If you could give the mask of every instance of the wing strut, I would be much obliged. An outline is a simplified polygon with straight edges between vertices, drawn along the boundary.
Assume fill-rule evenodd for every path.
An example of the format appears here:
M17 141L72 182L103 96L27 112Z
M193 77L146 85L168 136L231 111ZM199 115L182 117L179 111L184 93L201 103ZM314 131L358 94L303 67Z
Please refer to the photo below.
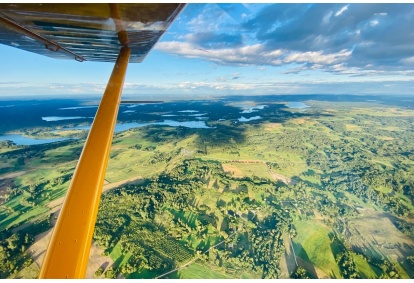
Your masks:
M8 19L0 15L0 23L14 30L18 33L24 34L25 35L33 39L43 43L45 46L45 48L53 52L57 52L57 51L61 50L73 56L74 56L75 60L81 62L85 61L85 58L77 54L76 54L64 47L55 42L51 41L44 37L24 27L19 24Z
M39 278L84 278L86 273L92 239L105 175L117 117L124 80L131 50L127 47L122 47L119 54L93 123L74 174L60 213L41 267Z

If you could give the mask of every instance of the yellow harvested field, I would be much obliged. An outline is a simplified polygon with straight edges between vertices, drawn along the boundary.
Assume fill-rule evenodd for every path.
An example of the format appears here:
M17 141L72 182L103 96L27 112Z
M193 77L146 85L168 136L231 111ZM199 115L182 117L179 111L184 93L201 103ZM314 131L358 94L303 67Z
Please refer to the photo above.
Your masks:
M386 136L381 136L379 137L376 138L383 140L388 141L394 140L394 138Z
M291 179L287 177L277 173L272 172L270 173L272 177L276 182L278 180L283 182L284 183L288 185L289 184L294 184L295 182L291 180Z
M351 131L361 131L361 127L357 125L349 124L345 124L346 128L346 130Z
M133 184L142 184L144 180L143 180L142 176L136 176L131 178L117 182L112 183L108 183L103 186L102 192L105 192L111 189L116 188L123 185L135 183Z
M271 130L283 127L284 126L280 123L266 123L262 125L265 127L265 130L271 131Z
M298 124L303 124L307 121L304 119L293 119L293 121L292 119L293 123Z
M227 164L222 164L222 168L224 172L229 173L234 177L239 178L245 177L242 171L236 166L235 165L226 163Z

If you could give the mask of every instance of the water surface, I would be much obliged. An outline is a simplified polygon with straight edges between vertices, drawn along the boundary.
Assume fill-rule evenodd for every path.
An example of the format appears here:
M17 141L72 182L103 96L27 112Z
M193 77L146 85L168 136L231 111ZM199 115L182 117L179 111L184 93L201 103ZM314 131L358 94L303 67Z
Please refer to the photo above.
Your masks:
M301 109L309 108L311 106L304 104L306 103L300 102L287 102L286 105L288 108Z
M11 141L17 145L35 145L42 144L51 143L59 141L69 140L69 138L54 138L36 139L28 137L18 134L10 134L8 135L4 135L0 136L0 141L7 140Z
M207 124L203 121L186 121L182 122L171 120L164 120L163 122L145 123L129 122L131 123L117 123L115 127L115 133L116 133L128 130L132 128L143 127L149 125L160 125L176 127L183 126L181 127L194 128L199 128L197 129L206 128L213 128L206 125ZM70 129L79 130L90 130L91 126L92 125L87 125L89 126L78 126L71 128L67 128L63 130L72 130Z
M255 116L250 118L246 118L242 116L242 117L237 120L241 122L246 122L254 120L262 119L263 118L259 116Z
M99 106L97 105L93 106L85 106L69 107L60 108L57 110L70 110L83 109L92 108L96 108Z
M178 111L176 112L187 113L195 113L200 111L194 110L181 110L183 111Z
M266 105L259 105L251 107L245 106L242 107L245 109L241 112L242 114L249 113L258 112L259 110L263 110L263 109L268 106Z
M93 117L74 116L73 117L57 116L49 116L47 117L42 117L41 116L42 120L49 122L59 121L66 120L83 119L93 119Z

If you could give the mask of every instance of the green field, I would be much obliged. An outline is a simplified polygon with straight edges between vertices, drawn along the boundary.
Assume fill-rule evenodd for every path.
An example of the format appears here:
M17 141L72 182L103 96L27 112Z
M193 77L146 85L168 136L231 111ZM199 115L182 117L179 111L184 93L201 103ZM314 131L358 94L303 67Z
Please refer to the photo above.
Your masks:
M365 259L360 256L354 254L353 257L354 261L356 265L357 269L361 276L361 278L372 279L378 278L382 273L382 270L381 270L377 267L370 265Z
M297 256L312 263L326 274L338 278L342 277L339 269L335 260L331 246L331 241L329 237L331 230L326 227L325 226L314 221L295 221L294 224L298 235L293 240L297 247L301 247L301 249L296 249Z
M4 204L0 211L1 220L0 221L0 230L3 230L15 225L24 223L34 218L44 214L48 209L44 207L40 206L32 208L32 207L22 205L23 200L26 198L24 194L20 196L15 198L10 201ZM11 213L9 212L14 211Z
M192 263L190 266L179 270L176 276L181 279L229 279L232 277L229 277L222 273L211 268L210 266L208 267L198 263ZM176 277L173 275L171 275L171 279L172 278Z
M118 243L115 247L114 246L109 254L109 255L114 262L115 266L119 266L128 262L130 256L131 255L127 254L126 255L122 253L122 249Z

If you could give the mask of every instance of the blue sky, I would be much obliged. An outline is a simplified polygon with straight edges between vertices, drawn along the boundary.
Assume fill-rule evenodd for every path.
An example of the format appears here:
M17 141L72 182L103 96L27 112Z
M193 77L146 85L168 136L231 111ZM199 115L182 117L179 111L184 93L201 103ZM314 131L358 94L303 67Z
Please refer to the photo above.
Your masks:
M257 94L305 94L309 93L338 94L414 94L414 4L346 4L342 3L328 4L211 4L189 4L142 63L129 64L124 89L124 97L151 98L186 96L191 97ZM113 67L112 63L82 62L52 59L0 44L1 65L0 72L0 96L37 95L63 95L102 94Z

